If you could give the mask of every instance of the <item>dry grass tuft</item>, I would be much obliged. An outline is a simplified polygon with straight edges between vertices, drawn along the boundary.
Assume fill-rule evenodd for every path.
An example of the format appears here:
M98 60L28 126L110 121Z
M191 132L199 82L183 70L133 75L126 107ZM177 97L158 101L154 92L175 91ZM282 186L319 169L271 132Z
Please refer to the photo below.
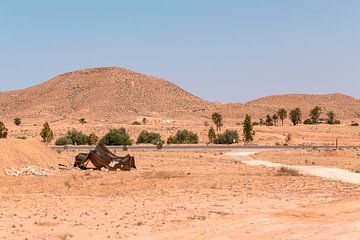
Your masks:
M297 170L291 169L287 167L282 167L277 171L277 175L280 176L299 176L301 175Z

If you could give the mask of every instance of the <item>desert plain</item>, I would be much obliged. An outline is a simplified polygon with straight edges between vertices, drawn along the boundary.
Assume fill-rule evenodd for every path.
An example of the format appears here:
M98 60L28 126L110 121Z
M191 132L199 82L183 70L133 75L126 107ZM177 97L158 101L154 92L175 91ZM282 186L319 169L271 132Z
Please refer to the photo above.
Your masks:
M8 139L0 139L0 239L225 239L360 239L360 186L357 182L360 174L360 127L350 126L352 122L360 120L360 100L340 94L271 96L245 103L212 103L194 96L166 81L120 68L101 68L84 70L63 74L47 82L31 88L10 92L0 93L0 117L9 130ZM72 167L75 157L81 150L52 150L53 141L48 144L41 143L39 133L44 121L48 121L56 137L60 137L73 128L88 134L93 132L101 136L111 128L125 127L133 140L143 130L159 132L164 139L182 129L188 129L199 134L199 145L207 146L207 132L211 123L211 112L222 112L224 119L223 129L237 130L241 134L243 117L247 112L255 122L282 107L288 110L301 106L303 118L307 118L308 112L315 105L321 106L324 111L334 110L342 124L292 125L288 119L277 126L254 126L255 139L248 147L241 141L236 146L246 146L240 149L229 149L226 145L221 149L191 149L169 150L143 149L116 150L116 154L123 156L128 153L135 156L137 169L129 171L106 171L82 170ZM292 166L327 168L346 171L336 179L316 176L293 170ZM45 171L47 176L28 175L10 176L4 173L13 168L20 169L29 166L34 166ZM266 161L277 164L286 164L286 168L246 164L254 161ZM296 149L260 149L255 146L280 146L284 145L300 147ZM18 116L22 117L22 125L15 126L12 119ZM148 119L146 124L134 125L133 121L140 121L144 118ZM87 119L85 124L78 123L81 117ZM290 133L291 142L284 141ZM354 181L345 180L348 174ZM339 147L335 150L336 140Z

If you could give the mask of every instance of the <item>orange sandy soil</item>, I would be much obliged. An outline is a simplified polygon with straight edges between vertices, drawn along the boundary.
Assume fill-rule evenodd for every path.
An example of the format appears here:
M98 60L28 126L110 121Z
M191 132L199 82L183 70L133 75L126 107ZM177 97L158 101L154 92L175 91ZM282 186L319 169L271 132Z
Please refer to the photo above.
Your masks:
M54 132L55 139L65 135L67 131L74 128L87 134L94 133L101 138L109 129L125 127L131 138L135 141L142 130L159 132L165 141L170 135L174 135L179 129L187 129L198 133L200 143L205 144L208 140L208 130L211 126L205 126L204 122L212 123L211 119L203 118L196 118L189 117L185 119L157 118L147 117L148 121L147 125L130 125L133 121L137 120L141 122L141 117L123 118L115 122L98 121L87 119L88 123L84 124L80 124L78 119L70 119L62 121L50 122L50 126ZM354 127L350 126L351 121L345 121L340 125L330 125L326 124L314 125L301 125L293 126L287 119L284 126L254 126L256 132L253 144L260 145L281 145L285 144L285 139L288 134L291 134L292 138L290 145L324 145L335 146L336 139L338 139L338 145L360 146L360 127ZM28 122L23 118L23 123L19 126L15 126L11 120L4 123L9 130L9 138L15 138L23 136L40 140L40 133L43 122ZM222 130L228 129L237 130L240 135L242 134L242 125L238 125L243 119L225 119ZM167 120L172 122L163 122Z
M314 165L336 167L346 169L353 171L360 172L360 150L354 149L352 150L282 150L264 151L260 152L253 156L253 158L258 159L267 160L273 162L282 163L292 165Z
M217 151L131 151L136 158L138 169L130 172L119 172L64 170L47 177L28 176L13 177L0 175L0 239L230 239L357 239L360 235L360 186L306 176L281 176L273 169L243 165ZM76 152L65 152L58 154L63 159L71 163Z

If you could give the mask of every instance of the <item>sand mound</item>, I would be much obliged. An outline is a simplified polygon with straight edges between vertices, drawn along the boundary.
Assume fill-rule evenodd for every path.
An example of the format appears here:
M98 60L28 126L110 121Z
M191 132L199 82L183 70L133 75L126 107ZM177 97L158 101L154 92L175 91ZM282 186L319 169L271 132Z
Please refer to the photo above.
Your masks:
M11 168L13 167L20 168L28 166L34 166L43 167L54 166L58 164L64 162L60 155L46 146L46 145L36 140L30 140L8 139L0 139L0 174L3 174L5 169Z

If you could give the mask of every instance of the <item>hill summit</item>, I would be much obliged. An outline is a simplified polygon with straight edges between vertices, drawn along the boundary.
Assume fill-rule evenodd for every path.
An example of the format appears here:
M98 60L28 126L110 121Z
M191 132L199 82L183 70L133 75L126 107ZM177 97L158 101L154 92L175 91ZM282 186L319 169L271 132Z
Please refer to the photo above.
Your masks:
M171 116L177 116L185 113L203 111L208 108L209 103L185 91L174 84L164 80L143 74L137 73L124 68L112 67L102 68L86 69L62 74L53 78L46 82L30 88L0 94L0 100L1 104L0 111L1 115L5 114L14 116L18 115L23 117L32 118L40 117L52 119L80 116L108 118L115 118L127 115L142 115L155 114Z

